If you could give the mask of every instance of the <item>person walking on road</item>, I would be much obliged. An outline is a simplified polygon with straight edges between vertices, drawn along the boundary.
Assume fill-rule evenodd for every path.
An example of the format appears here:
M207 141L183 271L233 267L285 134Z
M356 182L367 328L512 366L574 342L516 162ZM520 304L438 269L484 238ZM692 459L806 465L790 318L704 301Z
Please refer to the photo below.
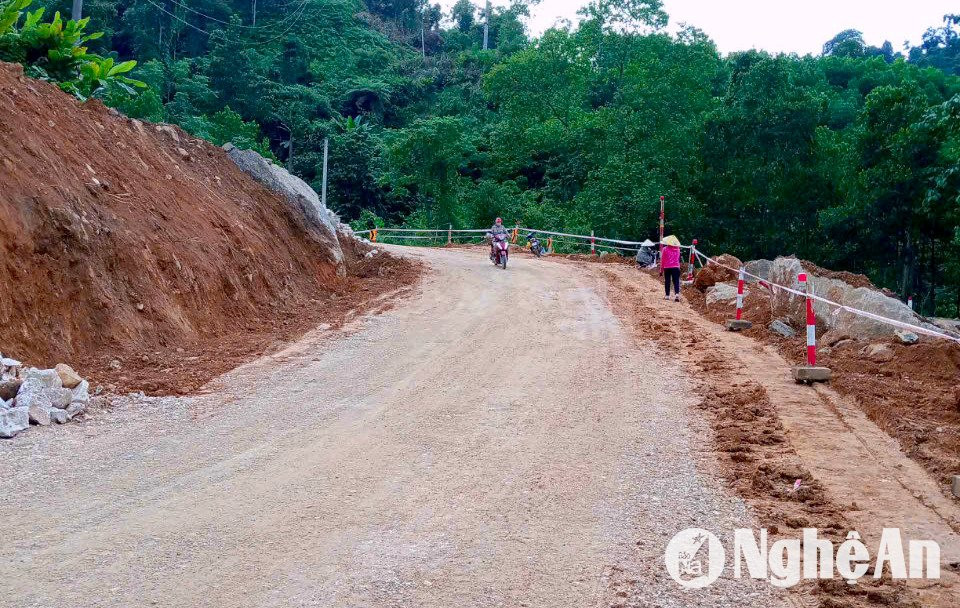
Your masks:
M680 262L681 254L681 245L678 239L673 234L664 238L662 242L661 269L664 279L665 299L669 301L672 283L676 302L680 302L680 286L681 266Z

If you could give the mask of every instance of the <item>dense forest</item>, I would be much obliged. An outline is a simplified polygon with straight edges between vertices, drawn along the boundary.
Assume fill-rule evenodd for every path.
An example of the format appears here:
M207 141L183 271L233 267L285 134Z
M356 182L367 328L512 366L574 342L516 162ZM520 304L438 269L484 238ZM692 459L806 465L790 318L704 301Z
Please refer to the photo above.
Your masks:
M857 30L846 30L825 43L819 56L774 55L752 50L722 56L707 35L695 27L670 28L660 0L594 0L583 9L581 22L531 38L523 25L532 0L492 8L488 23L482 6L460 0L449 13L422 0L86 0L81 24L51 26L56 11L70 16L70 0L0 0L0 59L24 63L32 75L53 80L80 97L96 96L132 116L175 123L209 141L259 149L319 188L324 138L330 139L330 202L344 219L421 227L483 227L497 215L535 227L632 239L655 238L659 196L667 197L667 228L687 242L697 237L705 251L754 258L794 253L827 267L862 272L903 295L915 293L924 313L956 316L960 307L960 15L949 15L925 32L916 48L870 47Z

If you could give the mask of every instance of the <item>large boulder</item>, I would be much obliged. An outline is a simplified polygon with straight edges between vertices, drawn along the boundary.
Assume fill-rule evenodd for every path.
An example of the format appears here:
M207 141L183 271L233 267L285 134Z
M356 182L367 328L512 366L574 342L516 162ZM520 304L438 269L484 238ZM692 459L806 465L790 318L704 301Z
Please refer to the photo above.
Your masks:
M54 389L62 388L62 382L59 375L56 370L50 369L27 368L23 370L21 375L24 380L24 387L29 383L32 385L37 384L43 388ZM21 391L25 389L21 388Z
M37 405L48 409L53 406L51 393L60 389L47 388L41 380L35 377L31 377L24 380L16 396L15 403L17 407L30 407Z
M79 385L83 380L75 370L74 370L68 365L62 363L55 366L55 371L60 377L63 388L72 389Z
M836 303L887 318L924 327L929 326L905 304L874 289L866 287L854 287L842 280L812 275L804 270L800 261L793 257L782 257L775 259L770 270L770 283L802 291L798 276L806 272L808 280L814 294ZM813 306L818 327L822 330L833 330L859 340L867 340L893 336L896 328L892 325L843 310L816 300ZM774 316L787 319L797 328L806 324L806 311L805 298L801 295L774 288L771 302Z
M745 262L744 266L746 273L760 278L760 280L769 281L770 272L774 261L763 259ZM750 276L746 276L746 283L755 283L759 280Z
M718 263L709 263L698 271L694 280L693 286L700 291L704 292L710 287L717 284L737 279L737 272L728 269L739 269L742 263L739 259L728 254L723 254L711 259Z
M729 305L735 303L738 294L737 287L726 283L718 283L706 289L705 300L708 305L725 304ZM748 295L748 290L744 289L744 296Z
M939 328L949 335L960 338L960 319L938 318L932 318L928 320L935 326Z
M306 228L329 251L330 261L334 263L339 274L345 274L344 257L338 238L338 232L341 228L339 218L323 205L317 193L303 180L291 174L285 169L271 162L253 150L241 150L228 143L223 147L232 161L241 169L267 188L283 196L303 220Z

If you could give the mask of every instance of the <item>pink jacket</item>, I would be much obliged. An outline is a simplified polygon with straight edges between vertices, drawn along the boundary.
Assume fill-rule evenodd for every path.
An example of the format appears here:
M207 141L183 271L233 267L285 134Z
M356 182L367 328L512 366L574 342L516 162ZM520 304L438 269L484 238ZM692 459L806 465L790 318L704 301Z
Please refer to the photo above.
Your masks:
M681 249L679 247L664 245L662 251L662 268L680 268Z

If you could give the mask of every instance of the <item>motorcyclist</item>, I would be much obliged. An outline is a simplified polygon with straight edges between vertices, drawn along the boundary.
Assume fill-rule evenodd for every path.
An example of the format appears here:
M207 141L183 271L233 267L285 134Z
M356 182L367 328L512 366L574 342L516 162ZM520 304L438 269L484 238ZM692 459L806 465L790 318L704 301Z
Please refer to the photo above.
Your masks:
M492 260L496 255L494 248L494 237L497 235L506 235L509 231L503 225L502 217L497 217L494 224L488 233L488 237L490 240L491 251L490 252Z

